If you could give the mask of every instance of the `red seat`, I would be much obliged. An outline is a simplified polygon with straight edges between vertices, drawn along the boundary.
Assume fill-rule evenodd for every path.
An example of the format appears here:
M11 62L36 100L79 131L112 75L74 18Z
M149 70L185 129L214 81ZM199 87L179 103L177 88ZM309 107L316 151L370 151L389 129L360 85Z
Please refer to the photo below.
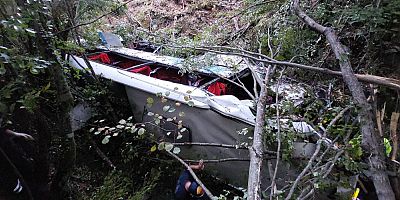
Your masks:
M216 96L225 95L226 93L226 84L220 82L216 82L212 84L206 89L210 92L216 95Z
M87 57L91 60L99 60L103 63L107 64L111 64L111 62L108 55L105 53L100 53L100 54Z
M150 75L151 69L149 66L145 66L137 68L135 68L128 71L135 73L138 73L148 76Z

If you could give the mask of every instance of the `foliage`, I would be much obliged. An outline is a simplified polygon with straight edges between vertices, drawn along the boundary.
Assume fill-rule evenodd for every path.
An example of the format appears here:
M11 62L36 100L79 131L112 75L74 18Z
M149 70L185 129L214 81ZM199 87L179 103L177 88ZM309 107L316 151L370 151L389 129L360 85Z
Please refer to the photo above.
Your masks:
M28 10L23 10L19 15L1 20L0 29L2 33L0 43L0 73L1 77L0 88L0 112L5 113L13 113L15 109L26 109L31 112L35 110L41 102L46 102L46 98L42 98L49 95L51 85L49 80L46 76L46 69L54 63L45 59L37 53L31 54L38 47L38 43L33 41L37 33L31 26L31 22L36 17ZM48 10L41 7L40 3L32 3L31 9L48 14ZM29 50L26 46L31 45Z

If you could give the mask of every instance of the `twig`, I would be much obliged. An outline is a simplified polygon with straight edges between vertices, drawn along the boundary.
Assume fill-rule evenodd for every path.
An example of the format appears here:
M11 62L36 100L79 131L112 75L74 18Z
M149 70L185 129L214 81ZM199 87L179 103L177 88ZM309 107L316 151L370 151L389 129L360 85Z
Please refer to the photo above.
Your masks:
M270 57L273 58L274 54L271 44L270 29L270 27L268 27L267 31L268 37L267 44L268 42L268 47L270 51Z
M203 189L208 196L209 198L213 199L215 198L213 194L209 191L201 181L190 167L190 166L183 161L183 160L173 153L169 151L166 151L168 154L177 160L187 168L187 169L195 180Z
M285 199L286 200L292 199L291 198L300 180L310 168L316 157L320 150L321 146L321 141L322 141L321 139L317 141L317 145L316 149L314 153L310 159L307 165L303 170L297 177L290 190L289 193Z
M309 198L314 192L314 188L313 188L308 192L310 193L306 193L308 194L303 197L299 199L302 200L309 199Z
M329 123L326 129L326 131L330 131L329 130L333 125L335 125L338 120L343 117L344 113L348 111L351 107L352 106L349 106L345 108L337 114L333 120Z
M229 79L222 76L218 76L221 78L233 84L234 84L239 87L243 89L249 96L252 100L256 100L254 95L249 91L239 79L238 77L237 80L242 84L237 83L234 81Z
M86 132L87 138L94 149L95 151L102 160L106 162L109 167L115 170L116 168L116 167L112 162L101 150L93 140L90 134Z
M233 145L217 143L207 143L191 142L186 142L182 143L171 143L175 146L186 146L190 145L203 146L211 146L227 148L244 149L248 149L248 147L237 145Z
M275 0L266 1L264 0L260 2L257 2L249 6L248 7L243 9L239 12L228 18L222 25L223 26L225 26L227 22L228 22L234 18L247 12L251 9L260 5L265 5L263 4L275 2Z
M327 177L332 170L334 165L335 165L336 162L339 158L345 151L343 149L341 150L337 153L332 161L330 161L331 165L329 167L326 171L324 175L323 176L324 180Z
M56 33L54 34L56 35L70 30L75 29L79 27L88 25L93 23L101 19L106 16L115 12L124 6L135 0L130 0L120 5L114 9L109 12L103 14L90 21L86 22L76 25L67 28Z
M280 157L281 143L280 132L281 134L280 125L280 121L279 102L279 92L278 92L280 84L281 78L282 80L283 72L285 71L285 67L281 72L276 85L276 92L275 90L276 96L276 113L277 131L277 135L276 137L278 145L277 149L277 153L275 167L273 176L271 182L271 187L270 200L272 200L273 197L275 193L275 182L277 174Z
M192 145L201 146L210 146L226 148L244 149L248 149L249 148L245 146L235 145L224 144L216 143L208 143L190 142L185 142L183 143L171 143L175 146L188 146ZM264 149L263 154L267 154L276 155L276 152L274 151L265 150Z
M393 112L391 116L390 127L390 134L393 144L393 149L392 153L391 160L395 160L397 157L398 148L398 144L397 127L400 115L399 112Z
M219 163L224 162L239 161L250 161L250 159L248 158L225 158L221 159L217 159L203 160L204 163ZM186 162L199 162L199 160L183 160Z

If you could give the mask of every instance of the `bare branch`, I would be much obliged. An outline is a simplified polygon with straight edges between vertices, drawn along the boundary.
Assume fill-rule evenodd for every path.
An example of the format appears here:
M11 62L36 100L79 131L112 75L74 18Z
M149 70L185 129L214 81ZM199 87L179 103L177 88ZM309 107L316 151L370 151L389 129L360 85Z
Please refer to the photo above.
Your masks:
M251 5L246 8L243 9L239 12L228 18L222 25L223 26L228 22L234 18L247 12L251 9L258 6L268 4L266 3L271 3L276 1L277 0L272 0L268 1L262 0L264 1L255 2L255 3Z
M207 160L203 160L204 163L220 163L225 162L240 161L250 161L250 159L248 158L223 158L225 159L221 159ZM199 162L199 160L183 160L186 162Z
M330 70L329 69L310 66L286 61L278 61L271 58L262 54L252 52L231 47L227 47L215 46L211 47L207 46L197 47L187 46L183 46L163 45L171 48L183 48L192 49L200 51L209 52L226 55L233 55L251 59L255 61L271 64L296 68L313 71L326 74L342 77L342 72L338 71ZM392 88L400 91L400 80L372 75L359 74L355 74L356 78L361 81L380 85ZM235 52L230 52L215 50L213 50L217 48L218 49L231 50L235 50L241 53ZM258 56L263 57L258 59Z
M290 200L300 180L311 167L314 161L320 150L321 146L321 141L322 141L321 139L317 141L317 146L315 151L314 152L314 153L310 159L307 165L303 170L297 177L290 190L289 193L285 199L286 200Z
M276 137L278 145L277 149L277 153L275 167L273 176L271 182L271 187L270 200L272 200L273 196L274 196L276 191L275 190L276 186L275 185L275 181L277 174L280 157L281 141L280 135L281 131L280 126L280 122L279 103L279 92L278 92L280 84L281 78L282 80L283 72L286 70L284 69L283 69L280 74L280 76L276 85L276 92L275 90L276 96L276 113L277 131L277 135Z
M252 100L256 100L254 95L249 91L239 79L236 79L242 84L237 83L234 81L224 77L220 76L219 77L231 83L236 85L244 90L249 96Z
M188 146L192 145L201 146L210 146L219 147L228 148L243 149L247 149L249 148L245 146L235 145L224 144L216 143L207 143L191 142L186 142L182 143L171 143L175 146Z
M314 188L313 188L307 193L308 194L303 197L299 199L302 200L309 199L309 198L314 192Z
M260 199L260 177L261 173L262 161L263 144L262 140L263 136L262 135L265 124L265 111L266 107L265 107L267 100L267 91L268 87L266 85L270 80L270 76L275 72L275 66L268 66L265 78L264 79L264 83L261 87L260 97L257 103L257 110L255 126L254 132L253 143L252 147L249 149L250 155L249 177L248 180L248 200L256 200Z
M126 2L125 2L109 12L103 14L90 21L86 22L76 25L69 27L54 34L56 35L70 30L75 29L79 27L88 25L93 23L101 19L106 16L111 14L119 10L119 9L133 1L135 0L130 0Z
M190 166L183 161L183 160L173 153L169 151L166 151L168 154L177 160L186 167L186 168L190 173L195 180L203 189L208 196L209 198L213 199L215 198L213 194L209 191L201 181L190 167Z
M175 146L188 146L192 145L201 146L210 146L226 148L243 149L247 149L249 148L245 146L235 145L224 144L216 143L207 143L189 142L185 142L183 143L171 143ZM264 150L263 153L264 154L276 155L277 153L274 151Z

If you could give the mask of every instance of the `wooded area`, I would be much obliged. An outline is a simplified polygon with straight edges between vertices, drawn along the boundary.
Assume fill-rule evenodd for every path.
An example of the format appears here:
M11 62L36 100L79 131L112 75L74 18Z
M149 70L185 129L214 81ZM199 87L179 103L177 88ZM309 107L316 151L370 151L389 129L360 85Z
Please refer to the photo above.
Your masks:
M386 199L400 199L400 161L398 129L400 104L400 0L332 1L302 0L173 0L79 0L0 0L0 172L0 199L177 199L179 186L188 197L193 194L189 186L179 183L187 169L190 185L197 185L203 199Z

